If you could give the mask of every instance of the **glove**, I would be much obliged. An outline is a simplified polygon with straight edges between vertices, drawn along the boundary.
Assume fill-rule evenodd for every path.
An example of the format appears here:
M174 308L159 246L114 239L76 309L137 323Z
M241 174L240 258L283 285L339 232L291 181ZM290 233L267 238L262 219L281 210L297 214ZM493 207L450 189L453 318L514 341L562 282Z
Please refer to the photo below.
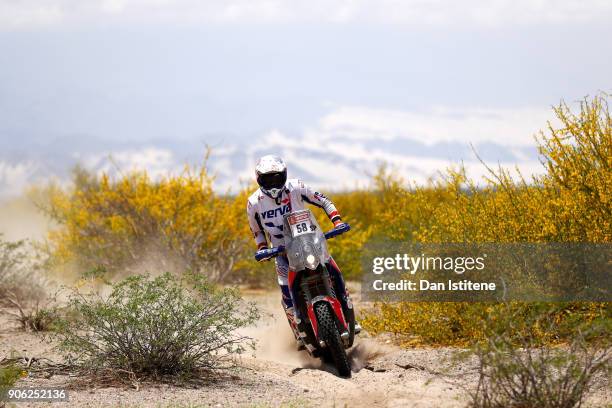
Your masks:
M335 221L333 221L334 228L338 228L340 226L344 224L344 223L341 218L338 217Z
M280 246L277 248L268 248L266 247L257 251L255 254L255 259L259 262L261 262L269 260L278 255L284 251L284 246Z
M258 262L262 262L270 260L273 257L269 254L270 250L266 247L264 247L260 249L255 253L255 258Z

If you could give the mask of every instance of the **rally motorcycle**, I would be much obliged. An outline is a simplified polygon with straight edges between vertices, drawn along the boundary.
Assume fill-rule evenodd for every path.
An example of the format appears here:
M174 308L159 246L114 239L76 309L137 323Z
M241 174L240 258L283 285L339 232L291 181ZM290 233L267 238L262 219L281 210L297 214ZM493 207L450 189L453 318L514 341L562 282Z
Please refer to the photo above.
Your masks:
M288 319L301 350L306 349L311 356L320 358L325 362L334 364L340 376L351 377L351 367L345 350L352 346L356 332L360 331L360 326L355 324L355 316L352 304L345 288L343 278L328 251L326 240L347 232L351 227L346 223L324 234L310 210L306 209L286 214L283 220L283 232L285 245L258 251L254 257L259 261L285 254L289 262L288 280L290 292L294 307L294 319Z

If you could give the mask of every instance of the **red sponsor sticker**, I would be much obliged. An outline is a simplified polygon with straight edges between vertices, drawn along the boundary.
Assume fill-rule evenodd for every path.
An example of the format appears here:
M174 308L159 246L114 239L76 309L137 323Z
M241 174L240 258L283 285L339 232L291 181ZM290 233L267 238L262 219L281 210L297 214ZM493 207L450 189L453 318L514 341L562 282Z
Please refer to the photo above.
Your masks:
M295 214L288 217L288 221L290 225L294 225L305 220L308 220L309 218L309 214L307 213L302 213L300 214Z

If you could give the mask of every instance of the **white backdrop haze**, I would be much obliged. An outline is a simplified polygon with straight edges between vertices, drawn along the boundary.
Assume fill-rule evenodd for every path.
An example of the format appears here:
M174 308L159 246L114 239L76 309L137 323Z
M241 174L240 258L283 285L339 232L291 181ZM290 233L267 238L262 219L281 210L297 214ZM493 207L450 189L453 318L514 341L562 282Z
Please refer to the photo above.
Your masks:
M553 116L550 107L563 99L571 103L591 93L611 90L612 51L611 1L389 1L317 1L69 0L0 0L0 198L15 197L31 184L56 179L66 183L70 168L78 163L94 171L146 169L155 177L182 170L184 162L200 163L207 145L212 147L211 169L217 174L217 188L234 191L251 179L254 160L260 155L274 152L287 158L291 173L326 191L366 186L380 164L387 163L408 180L422 183L446 167L462 161L474 177L486 172L471 150L470 143L489 165L517 166L527 175L541 171L533 136Z

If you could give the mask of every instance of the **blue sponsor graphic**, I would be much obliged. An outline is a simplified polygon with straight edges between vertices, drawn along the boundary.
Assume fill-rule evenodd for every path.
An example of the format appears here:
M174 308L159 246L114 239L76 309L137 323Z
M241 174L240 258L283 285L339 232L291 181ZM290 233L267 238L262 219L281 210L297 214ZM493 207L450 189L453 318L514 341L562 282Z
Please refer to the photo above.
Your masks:
M271 227L279 229L281 231L283 231L283 225L276 225L272 222L267 222L264 224L268 227Z
M273 210L269 210L261 213L262 218L265 219L271 219L276 217L279 215L283 215L290 212L291 208L290 204L286 204Z

